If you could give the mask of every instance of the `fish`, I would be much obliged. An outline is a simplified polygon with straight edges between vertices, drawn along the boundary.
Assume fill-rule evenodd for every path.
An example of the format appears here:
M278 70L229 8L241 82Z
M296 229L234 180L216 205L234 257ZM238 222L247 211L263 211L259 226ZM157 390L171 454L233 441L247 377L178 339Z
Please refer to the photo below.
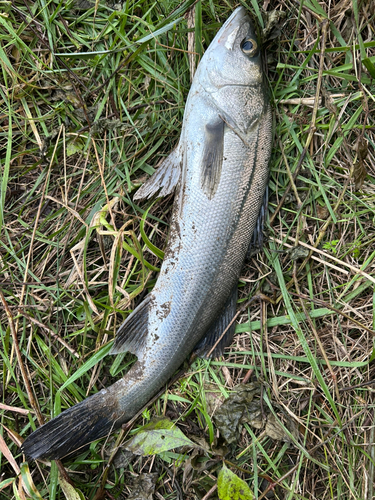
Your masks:
M235 327L231 323L236 311L238 280L247 252L262 239L262 227L267 208L267 189L272 141L272 113L263 69L261 49L255 29L244 7L238 7L222 26L205 52L198 66L187 98L180 138L176 147L134 195L134 199L143 199L175 193L170 229L164 260L154 288L126 319L118 329L111 353L132 352L138 359L123 378L63 412L30 434L22 444L22 451L32 459L44 458L60 459L119 428L135 416L168 381L192 351L201 356L221 354L233 337Z

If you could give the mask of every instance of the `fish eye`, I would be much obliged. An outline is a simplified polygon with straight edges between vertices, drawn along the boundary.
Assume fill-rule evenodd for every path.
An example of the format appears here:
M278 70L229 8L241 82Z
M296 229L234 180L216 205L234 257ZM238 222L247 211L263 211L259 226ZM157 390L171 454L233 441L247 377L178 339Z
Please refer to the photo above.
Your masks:
M253 39L249 38L245 38L241 43L241 49L244 54L250 57L254 57L257 54L258 50L258 46L257 42Z

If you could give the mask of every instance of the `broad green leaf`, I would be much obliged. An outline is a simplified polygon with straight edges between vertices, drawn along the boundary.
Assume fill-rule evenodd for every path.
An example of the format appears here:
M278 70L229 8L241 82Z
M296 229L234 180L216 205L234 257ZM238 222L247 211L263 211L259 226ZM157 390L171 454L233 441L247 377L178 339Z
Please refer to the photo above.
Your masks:
M232 472L223 464L223 467L220 472L218 478L218 495L220 500L252 500L254 497L252 492L246 482L239 478L236 474Z
M125 443L125 448L133 453L137 455L150 455L159 454L172 449L182 446L197 447L197 445L187 438L177 426L169 419L163 418L158 420L154 420L142 427L132 439Z

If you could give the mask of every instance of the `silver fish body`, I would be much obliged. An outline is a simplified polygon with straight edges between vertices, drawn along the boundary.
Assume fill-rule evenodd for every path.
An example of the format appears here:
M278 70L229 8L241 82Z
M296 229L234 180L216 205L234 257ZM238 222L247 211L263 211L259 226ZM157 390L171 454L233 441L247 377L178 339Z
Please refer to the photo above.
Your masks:
M271 115L256 36L246 11L241 7L236 10L219 31L200 62L187 100L179 145L137 194L138 198L151 196L158 192L164 196L176 186L176 192L168 246L157 283L145 301L136 308L119 329L112 352L133 351L139 359L124 378L59 415L30 435L23 444L23 450L30 457L60 458L93 440L103 436L133 417L168 380L202 339L209 337L204 353L208 351L224 323L220 323L220 318L235 308L235 293L240 272L254 232L262 205L268 178L268 166L271 148Z

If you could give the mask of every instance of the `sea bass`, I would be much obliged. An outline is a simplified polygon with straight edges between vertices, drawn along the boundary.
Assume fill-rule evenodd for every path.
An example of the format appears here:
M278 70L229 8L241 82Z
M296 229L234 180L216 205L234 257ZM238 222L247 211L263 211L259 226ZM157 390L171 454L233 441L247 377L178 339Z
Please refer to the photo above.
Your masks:
M59 459L89 443L106 435L132 418L163 386L193 350L205 355L211 350L236 313L237 284L246 254L256 238L260 236L265 208L265 195L269 172L268 167L271 149L271 112L262 68L261 55L255 31L244 8L239 6L223 25L202 58L195 75L186 104L181 135L178 145L134 197L139 199L176 192L169 239L159 277L152 292L128 317L118 330L111 353L130 352L136 354L138 360L122 379L62 413L32 433L24 442L22 448L25 454L32 458L46 457L52 459ZM214 354L219 354L232 338L232 326L214 349Z

